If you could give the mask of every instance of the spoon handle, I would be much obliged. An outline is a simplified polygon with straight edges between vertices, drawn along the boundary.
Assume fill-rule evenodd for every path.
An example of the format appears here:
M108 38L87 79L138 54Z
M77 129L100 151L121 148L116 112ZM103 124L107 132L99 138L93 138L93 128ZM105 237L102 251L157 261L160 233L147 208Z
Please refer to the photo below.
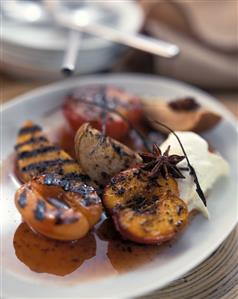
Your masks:
M68 35L68 39L62 65L61 70L62 72L65 76L69 76L73 74L75 70L75 68L78 52L80 44L81 34L79 31L77 31L70 29Z
M79 30L99 36L111 41L116 42L150 53L164 57L169 58L176 56L179 52L179 47L174 44L140 34L122 32L110 27L99 24L93 24L91 23L84 26L73 25L75 29Z

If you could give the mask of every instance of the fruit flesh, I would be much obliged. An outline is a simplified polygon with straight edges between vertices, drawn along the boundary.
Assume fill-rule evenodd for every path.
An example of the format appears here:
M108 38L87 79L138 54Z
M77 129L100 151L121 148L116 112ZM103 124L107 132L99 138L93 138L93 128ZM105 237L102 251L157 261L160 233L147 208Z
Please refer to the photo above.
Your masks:
M101 130L103 126L103 118L104 112L102 108L96 105L97 104L102 106L106 104L110 108L117 111L127 119L134 125L138 124L142 116L142 106L140 98L121 89L111 86L91 85L89 86L81 87L77 89L70 95L66 97L63 107L63 112L66 119L75 132L83 123L88 122L96 129ZM121 140L128 134L129 130L128 124L118 115L114 113L108 112L106 115L106 131L107 135L117 140ZM87 104L88 101L91 104Z
M179 232L183 230L187 223L188 219L188 214L187 205L180 199L176 181L171 177L167 180L162 177L155 179L150 179L147 173L137 168L133 168L122 172L111 180L105 191L103 202L106 208L112 216L116 227L123 237L139 243L150 244L162 243L175 237Z

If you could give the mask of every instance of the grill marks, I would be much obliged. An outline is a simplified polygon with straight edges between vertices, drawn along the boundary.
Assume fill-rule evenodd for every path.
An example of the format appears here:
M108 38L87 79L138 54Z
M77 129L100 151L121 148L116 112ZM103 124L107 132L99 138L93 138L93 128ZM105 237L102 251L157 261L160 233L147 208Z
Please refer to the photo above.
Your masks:
M39 221L43 221L45 217L46 209L46 204L44 200L40 199L37 202L37 203L36 207L34 211L34 215L35 219Z
M34 163L30 164L26 166L21 169L23 172L27 172L36 171L40 174L41 174L46 171L51 167L58 166L62 166L66 164L73 164L75 163L73 159L64 159L66 160L60 159L54 159L56 160L51 160Z
M38 136L34 136L24 142L20 143L19 142L16 146L15 144L15 150L19 150L22 147L28 145L33 145L38 143L39 145L39 143L48 142L48 140L45 136L41 136L37 137Z
M27 197L26 190L24 190L20 195L18 201L19 205L21 208L25 208L27 204Z
M70 175L62 176L54 174L48 174L44 176L43 184L50 186L51 185L57 186L61 187L64 191L69 192L73 192L81 194L79 195L87 196L94 191L94 188L83 183L79 180L77 180L77 175L73 180L72 177Z
M32 123L28 121L24 125L19 131L17 142L15 149L17 153L17 164L18 172L22 181L27 182L33 178L46 173L55 173L63 175L68 174L72 174L74 173L82 176L81 179L90 182L89 178L83 174L81 174L81 170L77 162L72 159L69 155L54 144L50 142L44 134L39 126Z
M68 174L64 176L62 176L55 174L47 174L43 176L40 179L41 184L49 186L54 186L61 187L63 191L75 193L79 195L81 200L80 199L80 204L81 204L86 207L89 207L93 205L99 204L102 202L101 201L96 192L94 188L83 183L80 175L72 174Z
M23 159L27 158L36 157L36 156L50 152L58 152L60 151L59 147L52 145L48 146L42 147L35 149L34 149L31 151L23 151L18 154L18 159Z
M67 215L67 211L69 211L70 207L64 202L62 202L57 199L56 199L50 198L52 199L48 199L48 203L49 203L57 209L55 212L54 218L55 220L55 224L58 225L69 224L77 222L80 218L78 214L77 216L72 210ZM46 217L47 210L47 206L46 202L42 199L38 199L35 210L34 211L34 216L37 221L43 221L47 216Z
M82 223L86 226L86 230L93 226L100 218L102 210L101 200L93 187L88 186L79 180L71 179L72 175L61 176L56 174L45 174L31 180L27 183L21 186L16 193L15 200L18 209L23 216L24 220L37 231L47 230L46 232L57 230L56 226L74 224L80 229ZM60 230L55 234L61 234L61 227Z
M48 237L63 240L73 240L84 237L89 229L93 227L100 219L102 211L102 207L101 200L93 187L89 186L93 184L89 176L85 175L76 161L71 158L71 156L49 141L42 131L40 127L30 122L26 122L19 132L15 148L17 155L17 171L21 180L25 183L17 191L15 197L15 203L24 220L36 231ZM71 229L67 226L71 224Z
M18 133L19 136L31 133L33 133L37 132L42 131L42 128L39 126L29 122L28 121L27 125L21 128Z

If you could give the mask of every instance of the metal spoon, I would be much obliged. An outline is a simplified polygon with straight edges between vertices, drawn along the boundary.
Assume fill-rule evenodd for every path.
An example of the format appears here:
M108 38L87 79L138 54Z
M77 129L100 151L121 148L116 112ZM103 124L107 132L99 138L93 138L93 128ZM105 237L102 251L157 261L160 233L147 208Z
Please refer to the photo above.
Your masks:
M81 33L78 31L73 30L69 30L68 37L68 41L67 46L65 51L62 65L61 69L62 73L66 76L70 76L74 73L75 69L76 62L79 48L81 39Z
M153 38L145 36L141 34L134 34L123 32L105 25L92 21L89 14L86 9L84 10L81 18L72 18L63 11L59 0L44 0L45 8L50 12L56 23L57 23L64 27L77 31L89 33L94 35L99 36L111 41L119 43L141 50L157 55L164 57L169 58L176 56L179 52L179 48L174 44L173 44Z
M82 34L78 31L70 29L68 35L68 40L64 54L63 63L61 69L62 73L66 76L71 76L74 72L77 59L78 52L80 45L81 38ZM67 2L68 6L73 5L73 12L77 11L78 15L78 19L82 17L82 13L84 15L86 9L88 16L90 16L90 23L93 19L94 22L98 22L100 20L104 19L105 22L105 14L99 11L96 7L92 6L88 6L87 1L85 0L78 0L75 8L75 2L71 3L67 0ZM77 10L74 9L76 8Z

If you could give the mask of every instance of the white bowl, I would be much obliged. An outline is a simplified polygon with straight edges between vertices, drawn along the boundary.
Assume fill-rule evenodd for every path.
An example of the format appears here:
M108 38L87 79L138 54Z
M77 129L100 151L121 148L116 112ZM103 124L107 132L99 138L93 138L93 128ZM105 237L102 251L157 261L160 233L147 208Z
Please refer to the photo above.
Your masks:
M61 28L42 26L28 25L20 23L15 23L8 19L4 19L4 29L2 33L2 55L0 59L1 68L10 73L34 79L53 79L60 78L60 69L65 48L67 44L67 39L68 31ZM95 72L108 69L114 64L116 60L127 48L127 47L99 38L84 35L79 52L77 64L76 73L83 74ZM117 15L118 20L116 25L116 29L130 33L134 33L139 31L142 25L144 18L141 7L134 1L129 0L127 1L106 1L101 4Z

